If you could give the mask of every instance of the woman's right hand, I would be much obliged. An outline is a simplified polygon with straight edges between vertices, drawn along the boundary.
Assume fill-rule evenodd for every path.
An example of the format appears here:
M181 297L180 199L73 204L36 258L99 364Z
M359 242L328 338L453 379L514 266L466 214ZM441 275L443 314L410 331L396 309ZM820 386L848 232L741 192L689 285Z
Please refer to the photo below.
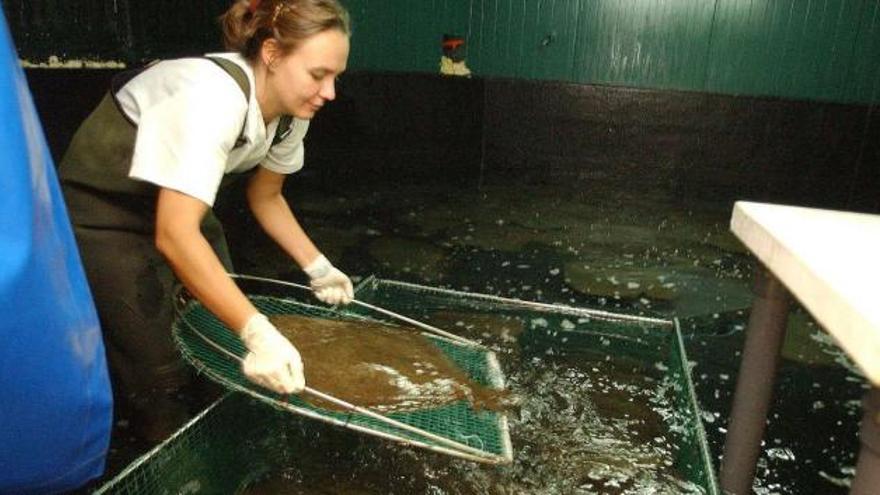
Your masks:
M354 298L352 282L348 276L332 265L328 259L322 254L318 254L320 255L308 266L303 269L310 278L310 285L316 298L323 302L331 305L344 304L349 304Z
M244 359L242 367L245 376L253 382L281 394L299 393L304 389L305 385L301 356L294 346L282 335L278 331L265 315L256 312L248 321L240 333L241 338L249 351Z

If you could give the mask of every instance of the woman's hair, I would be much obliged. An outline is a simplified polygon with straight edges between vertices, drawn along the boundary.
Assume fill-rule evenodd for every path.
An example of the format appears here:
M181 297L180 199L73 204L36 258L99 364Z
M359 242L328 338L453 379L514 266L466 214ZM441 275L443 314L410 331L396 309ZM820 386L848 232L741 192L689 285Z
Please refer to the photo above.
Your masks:
M251 62L255 62L259 54L263 41L272 38L276 39L285 53L295 50L299 45L312 36L331 29L336 29L347 35L351 34L349 14L341 4L336 0L237 0L227 12L220 17L226 49L238 52Z

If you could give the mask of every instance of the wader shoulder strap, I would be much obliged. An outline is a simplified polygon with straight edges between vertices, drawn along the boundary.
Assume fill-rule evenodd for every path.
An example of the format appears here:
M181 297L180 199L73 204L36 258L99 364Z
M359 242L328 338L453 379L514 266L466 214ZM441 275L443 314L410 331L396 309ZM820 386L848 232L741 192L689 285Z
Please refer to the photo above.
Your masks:
M250 82L244 70L237 64L226 58L206 56L205 58L213 62L225 71L237 84L243 93L246 100L249 100L250 88Z
M272 146L276 145L288 136L292 130L292 126L293 118L291 115L282 115L279 122L276 132L271 145Z
M207 56L203 58L213 62L229 74L240 88L246 100L249 101L250 89L250 82L244 70L237 64L225 58ZM116 103L115 95L122 87L142 72L161 61L155 60L138 69L128 70L116 75L111 81L111 93ZM276 145L289 135L291 131L293 119L292 115L282 115L271 145ZM245 144L245 129L244 126L233 148L237 148ZM127 116L119 110L127 120L131 123Z
M115 100L116 93L126 84L144 71L161 61L157 59L150 62L140 67L123 71L112 77L110 85L110 90Z
M156 59L138 68L126 70L115 75L111 78L110 85L110 95L113 103L116 109L119 113L133 128L137 127L133 120L124 112L116 97L116 96L120 89L137 76L160 61L161 60Z
M232 77L241 89L244 95L246 100L249 100L250 90L250 82L244 70L237 64L225 58L205 56L205 58L215 63ZM275 146L290 134L293 117L290 115L282 115L272 141L271 146ZM241 134L235 144L234 149L241 146L245 143L243 127Z

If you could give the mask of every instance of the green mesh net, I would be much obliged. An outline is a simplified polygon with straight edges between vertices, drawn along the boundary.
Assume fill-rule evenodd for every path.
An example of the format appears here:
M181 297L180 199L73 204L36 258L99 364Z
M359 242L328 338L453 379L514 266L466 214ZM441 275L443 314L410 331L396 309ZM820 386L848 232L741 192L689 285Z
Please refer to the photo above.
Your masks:
M523 333L517 336L517 346L528 352L543 352L545 348L562 349L581 359L598 350L640 362L665 377L663 381L669 383L674 409L672 440L677 446L670 461L681 475L710 495L719 493L679 326L674 320L643 318L548 304L538 304L369 278L356 289L357 298L450 330L449 322L491 316L493 325L502 326L506 320L528 322ZM314 410L304 403L276 401L277 397L253 393L229 357L211 353L202 339L190 334L192 351L210 355L231 387L247 393L229 393L177 433L102 487L97 493L239 493L285 466L286 462L300 463L313 443L313 436L292 446L283 433L293 427L304 433L314 428L321 442L332 441L324 430L345 431L287 413L289 407L371 429L372 419ZM242 286L260 308L271 314L293 310L305 315L389 320L360 307L342 314L308 304L309 298L291 299L290 289ZM425 428L442 431L457 428L460 414L472 428L486 432L472 413L460 404L448 406L449 410L429 412L412 421L438 422ZM465 369L472 360L472 349L437 339L437 346L449 346L444 351ZM479 364L469 370L474 379L488 384L498 379L492 366ZM198 328L218 325L204 309L186 302L190 319L204 319ZM506 432L498 429L500 441L484 436L480 442L466 443L483 448L507 443ZM225 346L239 357L243 350L233 337ZM351 436L391 447L395 444L361 435ZM327 444L324 449L351 449L347 439L339 446ZM575 325L563 338L552 329ZM410 432L390 429L388 435L406 437ZM465 327L455 327L455 331L469 338ZM177 328L179 338L184 338L184 329ZM390 464L402 462L403 457L390 460ZM214 373L209 366L203 365L205 373ZM661 370L653 365L659 362L665 363ZM381 455L401 455L383 450ZM276 407L264 407L267 399ZM525 444L520 455L527 455ZM429 446L432 442L418 439Z
M185 359L207 376L231 389L244 392L277 408L365 433L475 461L500 464L510 462L512 454L505 414L495 411L474 409L468 401L460 400L444 406L414 411L379 414L371 411L350 409L343 412L314 406L296 395L282 396L251 383L242 373L240 363L246 352L239 338L193 298L183 292L178 303L178 316L173 329L174 336ZM295 315L338 320L381 321L348 311L317 306L271 293L285 290L285 283L263 279L240 279L251 301L262 313L270 316ZM481 347L468 346L441 336L424 335L476 382L489 387L503 388L503 380L500 369L493 353Z
M368 279L359 288L357 295L360 300L380 304L391 310L405 313L428 322L435 322L447 315L466 320L474 315L494 317L494 324L506 320L526 322L526 332L516 337L519 348L538 354L550 349L586 359L609 355L644 365L647 371L655 368L655 363L664 363L663 382L669 385L674 409L669 425L676 445L674 457L669 460L678 472L709 495L721 494L716 478L683 340L678 320L643 317L553 304L537 303L487 295L461 292L390 280ZM567 328L564 337L557 331L561 328Z
M240 394L229 394L210 406L170 438L140 458L97 490L94 494L171 494L194 493L234 493L275 467L272 461L279 454L274 432L279 428L281 418L276 414L266 414L266 408L253 404L254 400Z

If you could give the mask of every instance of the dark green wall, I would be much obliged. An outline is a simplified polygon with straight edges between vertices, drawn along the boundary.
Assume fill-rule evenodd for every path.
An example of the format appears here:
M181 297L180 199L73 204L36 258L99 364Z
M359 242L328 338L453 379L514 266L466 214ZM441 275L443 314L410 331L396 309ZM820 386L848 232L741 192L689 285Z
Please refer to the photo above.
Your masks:
M465 35L468 45L467 65L477 76L552 80L585 83L848 102L875 103L880 99L880 0L343 0L353 14L355 28L351 66L355 70L438 72L441 37L443 33ZM215 19L229 3L222 0L183 2L176 0L2 0L23 58L40 61L53 54L62 58L92 58L137 61L157 57L211 50L219 47Z
M468 67L478 76L542 79L586 83L852 102L877 102L880 97L880 0L349 0L348 4L357 22L351 66L359 69L437 71L440 51L439 43L442 33L459 34L468 38Z

